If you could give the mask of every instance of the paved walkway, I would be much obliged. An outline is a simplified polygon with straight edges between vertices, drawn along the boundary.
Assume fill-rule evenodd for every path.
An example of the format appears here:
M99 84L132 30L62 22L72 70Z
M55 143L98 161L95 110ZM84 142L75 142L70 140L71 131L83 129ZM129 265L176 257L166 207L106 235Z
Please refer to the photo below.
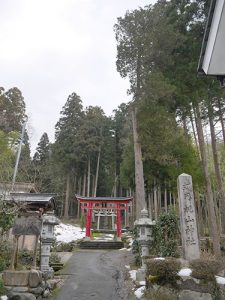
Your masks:
M128 300L128 292L124 284L124 275L125 265L130 263L133 259L133 255L129 251L123 250L79 250L72 255L65 268L61 273L68 276L63 286L59 292L54 298L54 300L124 300Z

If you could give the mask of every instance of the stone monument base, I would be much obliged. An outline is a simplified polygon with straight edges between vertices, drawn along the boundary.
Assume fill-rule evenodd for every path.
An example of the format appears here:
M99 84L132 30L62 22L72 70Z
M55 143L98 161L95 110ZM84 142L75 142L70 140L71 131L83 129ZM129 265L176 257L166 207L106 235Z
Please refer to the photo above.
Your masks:
M15 295L17 295L21 297L21 299L31 299L31 300L35 299L40 296L41 298L42 296L43 295L50 294L50 287L49 283L44 280L43 279L43 274L41 271L37 270L23 270L19 271L15 270L7 270L3 272L3 276L2 277L5 290L7 290L7 294L11 297ZM26 295L26 298L22 297L22 296Z
M145 268L140 268L137 270L136 277L136 281L145 281L146 272Z

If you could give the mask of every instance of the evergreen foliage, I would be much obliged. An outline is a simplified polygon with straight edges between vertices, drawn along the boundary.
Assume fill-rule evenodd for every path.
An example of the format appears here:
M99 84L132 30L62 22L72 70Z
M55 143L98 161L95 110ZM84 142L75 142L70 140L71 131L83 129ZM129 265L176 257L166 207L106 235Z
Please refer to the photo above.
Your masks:
M163 257L169 256L176 257L178 256L178 242L179 236L178 219L177 215L174 210L170 209L167 213L163 212L165 213L160 214L155 226L153 229L153 237L154 239L152 249L154 253Z

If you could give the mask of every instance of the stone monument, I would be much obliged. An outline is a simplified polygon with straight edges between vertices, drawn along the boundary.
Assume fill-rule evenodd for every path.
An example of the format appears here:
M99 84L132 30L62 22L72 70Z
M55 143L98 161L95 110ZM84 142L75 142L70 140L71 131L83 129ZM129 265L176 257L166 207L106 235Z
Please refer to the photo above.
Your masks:
M181 233L182 241L183 255L184 259L191 260L200 258L200 251L198 234L197 227L195 207L194 196L193 192L192 179L190 175L182 173L178 178L178 189L179 203L180 217Z
M153 239L152 234L152 229L155 224L155 222L151 220L148 216L148 211L144 208L141 212L141 214L140 219L135 221L134 224L137 228L138 232L138 236L137 240L139 245L141 249L141 256L142 264L140 270L139 268L137 272L136 279L137 281L141 281L145 280L146 266L144 260L145 257L149 255L149 248L150 244Z

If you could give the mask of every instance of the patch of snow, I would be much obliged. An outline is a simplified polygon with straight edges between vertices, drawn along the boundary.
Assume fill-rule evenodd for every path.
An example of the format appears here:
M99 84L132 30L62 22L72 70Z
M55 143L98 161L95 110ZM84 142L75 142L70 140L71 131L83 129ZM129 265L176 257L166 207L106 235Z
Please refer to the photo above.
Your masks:
M129 272L131 279L135 281L136 279L136 272L138 271L134 270L130 270Z
M130 265L125 265L125 268L129 270L130 270Z
M127 250L127 248L123 248L119 249L120 251L123 250Z
M165 260L165 258L163 257L157 257L153 259L157 260Z
M82 238L85 237L85 231L82 231L82 230L78 225L76 226L68 224L60 223L60 224L55 226L54 235L55 233L56 240L57 242L61 242L68 243Z
M0 300L7 300L9 298L5 295L4 295L0 297Z
M140 299L141 299L144 294L145 290L145 286L141 286L143 287L138 288L134 293L137 298Z
M225 285L225 278L220 276L215 276L216 278L217 283L220 284Z
M192 272L193 271L189 268L182 268L178 273L179 276L190 276Z
M128 239L129 245L129 247L132 247L133 241L133 239L131 238Z
M146 281L139 281L139 283L141 286L145 286L146 285Z

